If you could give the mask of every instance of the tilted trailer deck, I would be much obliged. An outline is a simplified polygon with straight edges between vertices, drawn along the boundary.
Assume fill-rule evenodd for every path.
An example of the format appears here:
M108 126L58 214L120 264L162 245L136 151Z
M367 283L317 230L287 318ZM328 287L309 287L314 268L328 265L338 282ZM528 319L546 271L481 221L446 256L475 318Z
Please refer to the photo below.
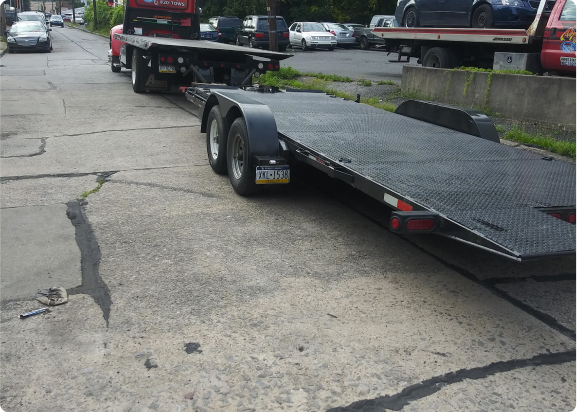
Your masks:
M208 159L216 173L228 173L234 189L241 195L254 194L258 183L287 183L290 177L289 160L294 159L305 162L351 185L392 208L390 227L396 234L437 233L520 261L575 254L575 165L501 144L493 124L482 113L427 102L406 101L393 113L321 93L296 91L281 91L261 88L243 89L210 85L198 85L184 90L202 123L201 131L206 132Z

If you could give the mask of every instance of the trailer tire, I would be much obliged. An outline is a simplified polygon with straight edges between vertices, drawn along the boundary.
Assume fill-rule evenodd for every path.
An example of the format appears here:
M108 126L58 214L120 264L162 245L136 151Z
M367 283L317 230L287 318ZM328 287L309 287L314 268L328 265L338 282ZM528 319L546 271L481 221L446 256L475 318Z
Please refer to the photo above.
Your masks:
M145 93L145 82L147 81L148 69L146 62L142 57L142 52L139 48L134 48L132 54L131 74L133 90L136 93Z
M477 8L473 14L471 25L474 28L479 28L481 29L486 28L490 28L494 27L493 12L492 7L486 4L483 4Z
M248 196L257 192L259 188L256 184L256 172L249 146L248 135L245 119L243 117L239 117L232 123L228 137L227 148L227 162L229 177L232 186L236 193L242 196Z
M360 40L360 46L362 50L367 50L370 48L370 44L367 37L366 36L362 36Z
M428 50L424 56L422 64L423 67L443 68L450 69L455 68L457 63L456 64L457 58L453 51L446 48L438 47L433 47Z
M209 113L207 120L207 129L206 134L207 152L210 165L214 172L222 175L227 173L227 146L228 134L230 130L230 126L227 119L221 115L220 109L219 105L214 105Z

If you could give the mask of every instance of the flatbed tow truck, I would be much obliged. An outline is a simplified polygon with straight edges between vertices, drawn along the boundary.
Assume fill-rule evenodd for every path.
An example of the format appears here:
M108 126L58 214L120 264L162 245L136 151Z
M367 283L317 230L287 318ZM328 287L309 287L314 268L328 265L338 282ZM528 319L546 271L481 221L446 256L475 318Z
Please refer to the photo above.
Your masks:
M523 69L536 72L545 72L575 76L576 57L575 9L576 5L575 0L557 0L551 11L546 8L547 0L541 0L537 10L535 20L528 29L511 29L489 28L484 29L468 28L447 28L425 27L412 28L400 27L375 27L372 33L383 40L385 49L397 52L399 61L404 57L417 57L419 63L426 67L445 68L450 69L461 66L468 66L498 69Z
M576 174L575 165L502 145L492 122L482 112L409 99L392 113L316 91L282 90L271 87L252 86L252 75L278 69L279 61L291 55L199 41L194 28L199 16L186 0L171 2L188 9L189 14L143 9L136 3L150 0L127 0L124 26L112 28L112 71L130 67L134 92L169 90L178 83L201 122L201 131L206 133L206 146L210 165L217 174L228 174L233 189L241 196L253 195L266 184L286 184L290 182L290 164L295 161L304 162L354 187L393 209L390 220L390 231L400 234L436 233L520 261L575 254L575 198Z

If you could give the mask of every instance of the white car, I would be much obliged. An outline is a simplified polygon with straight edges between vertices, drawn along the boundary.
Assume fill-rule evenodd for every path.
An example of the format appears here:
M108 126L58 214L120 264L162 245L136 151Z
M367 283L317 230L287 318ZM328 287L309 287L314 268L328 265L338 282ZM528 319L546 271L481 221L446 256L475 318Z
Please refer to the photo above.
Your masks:
M83 25L85 22L82 16L75 16L75 18L74 22L80 25Z
M336 36L326 30L320 23L314 22L294 22L289 29L289 47L295 46L300 47L304 50L319 48L326 48L332 51L337 45Z

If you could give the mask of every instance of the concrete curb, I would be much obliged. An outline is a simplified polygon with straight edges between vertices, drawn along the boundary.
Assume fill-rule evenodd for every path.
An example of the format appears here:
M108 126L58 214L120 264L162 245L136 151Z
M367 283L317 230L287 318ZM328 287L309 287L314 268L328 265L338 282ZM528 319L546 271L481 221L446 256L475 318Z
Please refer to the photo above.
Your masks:
M108 38L108 36L100 35L102 34L92 32L87 29L83 28L85 27L83 25L82 28L78 26L76 27L70 26L66 26L70 28L79 30L84 31L87 33L99 36L104 38Z
M7 44L3 42L0 42L0 57L2 57L7 51Z

